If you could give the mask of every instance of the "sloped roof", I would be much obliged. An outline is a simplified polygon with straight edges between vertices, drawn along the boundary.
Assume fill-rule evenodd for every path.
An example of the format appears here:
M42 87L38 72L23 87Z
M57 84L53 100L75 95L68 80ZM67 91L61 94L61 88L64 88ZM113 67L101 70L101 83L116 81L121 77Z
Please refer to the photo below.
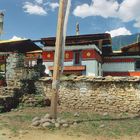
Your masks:
M122 52L140 52L140 42L137 42L123 47L121 49Z
M93 44L98 45L99 41L102 40L103 45L106 45L111 44L111 38L110 34L106 33L102 33L100 34L91 34L83 35L67 36L66 39L66 45L84 45ZM43 38L41 39L41 43L45 46L55 46L55 44L56 38L54 37L50 37L48 38Z
M41 50L42 50L41 48L34 43L29 39L25 39L27 40L12 40L0 41L0 52L16 52L25 53L30 51Z

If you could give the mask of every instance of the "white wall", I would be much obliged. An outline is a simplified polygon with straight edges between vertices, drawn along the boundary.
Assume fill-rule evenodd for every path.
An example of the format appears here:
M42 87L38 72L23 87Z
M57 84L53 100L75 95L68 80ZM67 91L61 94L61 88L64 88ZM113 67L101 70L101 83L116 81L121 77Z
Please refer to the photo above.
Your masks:
M86 72L82 74L88 75L87 76L101 76L102 75L102 71L101 64L100 62L98 66L98 61L94 60L86 60L88 61L83 61L82 60L81 65L85 65L86 67ZM43 63L46 67L45 73L51 75L51 73L48 68L49 66L53 66L53 62L43 62ZM64 62L64 66L73 66L73 64L74 66L73 61L69 61L71 62ZM99 70L99 75L98 74L98 68Z
M129 63L131 62L127 63L105 63L102 65L103 71L108 72L114 72L112 71L117 72L124 72L131 71L135 71L135 63L133 62Z
M99 63L99 76L102 76L103 71L102 73L103 69L102 71L102 65L103 64Z
M86 75L89 76L98 76L98 61L94 60L89 60L85 61L82 61L82 65L85 65L86 67Z
M51 75L51 73L48 68L49 66L53 66L53 62L43 62L43 66L44 64L46 68L45 73ZM73 61L69 61L71 62L64 62L64 66L73 66Z

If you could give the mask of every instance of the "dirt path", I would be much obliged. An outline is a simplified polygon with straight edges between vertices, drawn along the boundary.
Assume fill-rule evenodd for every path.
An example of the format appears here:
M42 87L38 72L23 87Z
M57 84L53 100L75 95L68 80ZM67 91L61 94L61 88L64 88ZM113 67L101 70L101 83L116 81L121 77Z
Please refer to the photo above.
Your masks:
M0 133L0 140L140 140L139 136L134 136L136 137L131 136L131 137L126 136L115 139L116 138L102 137L93 137L89 135L74 136L70 136L60 133L48 133L44 131L40 130L31 130L30 132L16 135L14 135L8 130L1 130Z
M17 135L15 135L8 130L1 130L0 133L0 140L95 140L90 136L69 136L64 134L58 133L48 133L44 131L40 130L32 130L29 132L21 134L20 133Z
M61 134L47 134L39 132L40 133L35 133L24 135L26 136L20 139L21 140L114 140L116 139L102 137L98 137L86 136L82 135L84 136L78 136L80 137L76 136L69 136ZM116 140L140 140L140 138L138 137L123 137L119 139L119 138ZM20 140L18 139L12 139L15 140Z

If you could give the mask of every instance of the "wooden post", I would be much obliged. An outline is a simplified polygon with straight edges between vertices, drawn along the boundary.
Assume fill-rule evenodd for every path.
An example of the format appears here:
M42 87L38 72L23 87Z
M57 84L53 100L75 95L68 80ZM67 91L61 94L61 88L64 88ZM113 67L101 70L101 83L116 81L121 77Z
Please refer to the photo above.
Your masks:
M62 53L61 54L62 50L63 34L64 19L65 13L65 4L66 0L60 0L59 5L58 21L57 26L57 30L56 41L54 62L53 75L52 89L52 93L51 108L51 117L54 119L58 118L57 117L57 109L58 97L58 93L60 78L60 61Z
M100 50L102 50L103 44L103 40L101 38L98 43L98 48L99 46Z

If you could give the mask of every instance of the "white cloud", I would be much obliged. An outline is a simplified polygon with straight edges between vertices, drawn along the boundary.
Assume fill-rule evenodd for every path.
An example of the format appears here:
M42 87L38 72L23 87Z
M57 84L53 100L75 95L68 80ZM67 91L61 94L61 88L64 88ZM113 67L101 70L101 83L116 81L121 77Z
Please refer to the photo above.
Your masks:
M105 18L112 17L121 19L124 23L125 22L135 21L134 27L140 27L140 13L139 15L140 0L123 0L122 3L118 3L117 0L92 0L92 3L90 5L86 3L79 5L74 9L73 14L76 16L83 18L90 16L100 16Z
M35 0L35 2L37 2L39 4L43 4L43 0Z
M55 3L51 2L53 3L49 3L49 7L50 6L52 11L53 11L60 6L59 5L56 1Z
M22 40L27 38L25 38L19 37L14 35L10 40Z
M59 4L56 2L51 2L47 1L49 2L44 2L44 0L35 0L32 2L25 2L23 6L24 12L25 12L31 15L42 15L40 16L45 15L46 15L48 11L51 11L49 10L54 11L55 11L55 9L59 7Z
M42 6L28 2L25 2L23 8L26 13L33 15L45 15L48 13L46 11Z
M135 22L134 26L136 27L140 27L140 14L139 10L140 4L140 0L125 0L120 4L119 13L118 11L118 16L122 21L127 22L131 21L135 21Z
M128 21L134 20L138 17L140 17L139 11L140 1L140 0L124 0L120 5L119 11L118 14L120 15L118 15L122 20L127 22Z
M75 10L73 12L74 15L78 17L84 18L89 16L93 16L94 15L93 12L92 6L90 6L87 4L82 4L84 5L77 6Z
M112 37L123 35L131 35L132 34L129 30L124 27L120 27L120 28L109 31L106 31L106 33L110 33L111 34L111 38Z
M73 14L76 16L84 18L90 16L101 16L105 18L112 17L116 16L117 11L119 7L119 3L117 1L113 0L92 0L92 3L90 5L86 4L87 3L78 6L74 9Z

